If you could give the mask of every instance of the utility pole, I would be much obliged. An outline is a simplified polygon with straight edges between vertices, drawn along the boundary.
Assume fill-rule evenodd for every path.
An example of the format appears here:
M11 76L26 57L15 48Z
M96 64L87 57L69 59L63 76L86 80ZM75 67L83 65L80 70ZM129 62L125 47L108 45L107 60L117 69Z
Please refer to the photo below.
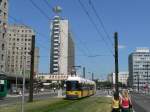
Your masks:
M114 35L115 49L115 83L116 81L115 88L117 93L119 93L118 84L118 70L119 72L118 63L118 33L116 32L115 31Z
M22 92L22 107L21 105L22 109L21 107L21 112L24 112L24 99L25 85L25 78L26 64L26 58L24 54L23 59L23 72L22 70L23 74L23 80L22 89L23 87Z
M85 78L85 67L83 67L83 78Z
M30 82L29 95L29 102L33 102L33 83L34 69L34 58L35 44L35 35L33 35L32 38L31 51L31 59L30 72Z

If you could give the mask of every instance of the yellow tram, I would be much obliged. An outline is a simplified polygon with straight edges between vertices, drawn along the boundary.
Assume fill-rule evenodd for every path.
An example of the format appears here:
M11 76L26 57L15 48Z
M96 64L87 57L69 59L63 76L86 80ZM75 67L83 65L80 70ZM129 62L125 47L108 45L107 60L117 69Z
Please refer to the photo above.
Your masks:
M96 83L93 81L79 77L75 76L76 77L68 77L68 79L66 81L66 98L69 99L76 99L89 96L94 95L96 92Z

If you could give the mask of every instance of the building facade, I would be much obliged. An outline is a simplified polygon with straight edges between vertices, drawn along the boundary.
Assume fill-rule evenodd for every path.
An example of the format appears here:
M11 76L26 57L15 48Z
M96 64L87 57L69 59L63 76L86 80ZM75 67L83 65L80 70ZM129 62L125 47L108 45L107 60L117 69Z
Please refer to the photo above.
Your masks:
M127 85L129 74L128 72L119 72L118 75L118 82L120 82L125 85ZM115 78L116 80L115 75L115 73L110 73L112 74L109 74L107 78L109 82L113 83L114 85L115 83Z
M130 54L129 57L128 61L129 65L129 82L130 86L135 87L133 88L137 88L139 86L141 89L147 86L149 86L150 80L149 82L150 78L150 50L147 48L137 48L136 51Z
M55 16L51 23L51 32L52 30L51 37L51 46L50 69L50 73L53 74L66 75L70 75L72 71L72 67L74 66L74 57L75 53L74 47L74 43L71 32L70 31L68 20L61 19L59 16Z
M43 81L64 81L68 79L69 75L55 75L47 73L39 73L37 79Z
M6 70L6 62L7 52L6 54L7 46L7 27L8 13L8 0L0 0L0 72L5 72Z
M32 36L35 35L33 29L27 26L21 25L17 25L13 24L15 25L9 25L8 30L8 38L7 43L8 49L7 56L8 54L7 63L7 73L11 75L14 75L21 76L22 74L23 69L25 72L26 77L28 78L30 74L31 54L30 56L32 40ZM35 66L35 73L39 74L38 73L38 67L39 61L38 63L39 53L39 49L37 48L35 48L35 62L34 60Z

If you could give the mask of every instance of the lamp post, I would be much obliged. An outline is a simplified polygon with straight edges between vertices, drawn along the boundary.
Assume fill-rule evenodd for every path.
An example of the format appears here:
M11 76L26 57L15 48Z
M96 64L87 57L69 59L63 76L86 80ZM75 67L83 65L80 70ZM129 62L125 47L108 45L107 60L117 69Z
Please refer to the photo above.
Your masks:
M138 80L137 84L138 94L139 92L139 72L135 72L137 73L136 78L137 76L137 82Z

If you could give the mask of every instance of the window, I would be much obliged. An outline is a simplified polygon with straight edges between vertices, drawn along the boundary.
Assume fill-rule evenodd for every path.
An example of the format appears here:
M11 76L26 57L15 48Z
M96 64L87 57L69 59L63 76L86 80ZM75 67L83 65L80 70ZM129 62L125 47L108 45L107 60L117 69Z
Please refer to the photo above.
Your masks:
M2 11L1 9L0 12L0 16L2 12Z
M1 65L1 70L3 70L3 65Z
M2 50L6 49L5 48L5 45L3 43L2 45Z
M4 40L5 34L6 33L1 34L4 36L2 36Z
M2 2L2 1L3 0L0 0L0 6Z
M7 5L6 1L4 4L4 7L5 9Z
M4 11L4 19L6 19L6 15L7 15Z
M2 53L1 58L2 62L4 59L4 55Z
M3 27L6 33L7 24L5 23L3 23Z

